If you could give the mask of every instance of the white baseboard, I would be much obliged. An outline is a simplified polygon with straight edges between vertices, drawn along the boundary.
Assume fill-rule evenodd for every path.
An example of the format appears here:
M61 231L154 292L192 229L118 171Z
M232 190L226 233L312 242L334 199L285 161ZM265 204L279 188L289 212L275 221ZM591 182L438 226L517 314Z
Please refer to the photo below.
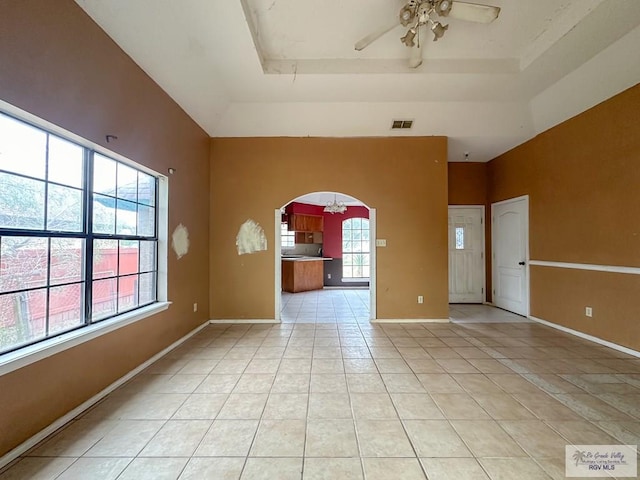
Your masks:
M412 318L410 319L373 319L369 321L372 323L449 323L451 319L447 318L422 318L420 319Z
M56 420L51 424L22 443L1 457L0 458L0 470L4 467L25 453L60 428L71 421L83 412L88 409L110 393L174 349L204 328L210 323L207 321L187 334L146 361L74 409Z
M534 321L550 327L576 336L602 345L636 357L640 357L640 352L634 350L605 340L579 331L575 330L529 315L528 318Z
M281 323L280 321L273 319L212 319L208 321L211 324L277 324Z

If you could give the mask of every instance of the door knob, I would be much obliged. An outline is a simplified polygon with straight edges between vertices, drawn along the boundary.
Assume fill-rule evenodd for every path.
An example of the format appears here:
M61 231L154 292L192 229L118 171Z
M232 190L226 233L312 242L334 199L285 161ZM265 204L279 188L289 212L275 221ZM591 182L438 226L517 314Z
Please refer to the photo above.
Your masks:
M519 265L524 266L525 265L525 261L522 261L518 263Z

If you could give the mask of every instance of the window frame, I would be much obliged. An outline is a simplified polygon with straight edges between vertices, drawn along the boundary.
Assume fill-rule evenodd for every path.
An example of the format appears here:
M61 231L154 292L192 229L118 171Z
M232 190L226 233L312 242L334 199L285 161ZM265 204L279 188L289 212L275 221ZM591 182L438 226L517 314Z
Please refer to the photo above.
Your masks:
M59 334L54 334L18 347L0 354L0 376L5 374L155 314L167 309L171 303L167 298L168 211L168 178L153 170L33 115L0 100L0 113L44 132L77 145L83 149L83 179L80 189L82 193L82 230L70 232L47 229L48 225L44 224L42 230L6 227L2 228L2 236L22 236L51 239L60 238L77 238L84 242L82 253L82 275L76 283L82 287L81 300L82 317L80 324ZM95 319L91 319L91 294L94 278L92 273L93 255L93 239L106 237L115 240L151 241L155 243L155 301L120 312L116 306L115 314ZM93 220L92 208L93 200L92 170L96 153L155 178L155 193L155 232L152 236L95 234L90 227ZM48 275L44 286L46 290L60 285L52 282ZM58 185L57 181L51 181L46 174L43 182ZM136 275L141 276L139 255ZM140 202L136 192L136 212ZM49 257L46 269L50 270L51 262ZM45 223L48 208L45 202ZM17 172L18 176L29 177Z
M282 250L295 248L295 231L289 231L287 222L281 222L281 228L280 235L281 239L280 242Z
M341 251L343 263L342 266L342 281L347 282L365 282L370 280L371 274L371 237L368 241L369 247L368 251L361 251L359 252L354 250L350 251L346 251L344 248L344 239L345 223L358 219L367 222L367 228L360 227L355 229L351 228L347 230L357 230L361 232L365 231L370 232L370 219L366 217L352 217L342 221L341 226ZM360 277L350 276L345 276L345 268L344 261L345 255L353 255L355 254L365 254L368 259L368 264L366 265L369 269L369 275ZM363 240L361 238L360 243L362 244ZM353 266L351 266L353 272Z
M455 237L454 240L454 244L455 250L464 250L466 246L465 243L465 230L464 226L460 227L456 226L454 228L454 233Z

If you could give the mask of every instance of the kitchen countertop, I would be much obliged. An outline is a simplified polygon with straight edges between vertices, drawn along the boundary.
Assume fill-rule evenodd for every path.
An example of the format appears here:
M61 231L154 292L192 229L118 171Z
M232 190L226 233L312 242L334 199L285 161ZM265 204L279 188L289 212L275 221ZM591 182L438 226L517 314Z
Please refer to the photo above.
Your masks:
M328 257L319 257L307 256L303 256L301 257L282 257L282 261L326 261L331 260L334 258Z

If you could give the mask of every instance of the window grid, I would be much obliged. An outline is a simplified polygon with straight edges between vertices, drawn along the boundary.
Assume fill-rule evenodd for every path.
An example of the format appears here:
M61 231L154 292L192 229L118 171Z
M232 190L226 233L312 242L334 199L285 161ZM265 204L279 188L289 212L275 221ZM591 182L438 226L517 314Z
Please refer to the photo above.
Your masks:
M288 230L288 225L285 221L285 223L281 223L281 248L295 247L295 232Z
M455 227L455 249L460 250L465 248L464 241L464 227Z
M38 127L0 112L0 355L156 302L158 297L157 227L158 179L152 175ZM116 302L107 312L92 312L95 292L94 263L116 264L116 274L106 279L116 287L109 297ZM94 203L94 166L97 159L106 159L123 172L122 181L116 175L111 191L105 191L103 197L109 199L103 206ZM117 243L116 256L94 249L94 241L111 240ZM111 231L94 232L104 219L115 228Z
M342 226L342 238L343 278L359 278L366 279L370 277L370 253L369 220L365 218L356 217L343 221Z

